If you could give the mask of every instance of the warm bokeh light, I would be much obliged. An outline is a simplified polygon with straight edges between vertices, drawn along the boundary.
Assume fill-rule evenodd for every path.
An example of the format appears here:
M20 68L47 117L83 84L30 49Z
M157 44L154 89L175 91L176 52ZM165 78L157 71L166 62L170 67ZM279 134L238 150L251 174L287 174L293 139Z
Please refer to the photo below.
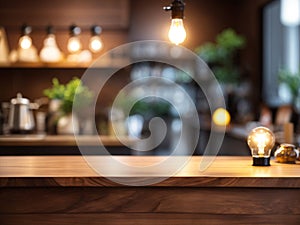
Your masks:
M57 45L55 36L54 34L49 34L45 39L44 41L44 45L40 52L40 57L43 62L57 62L61 60L62 58L62 54L60 50Z
M32 45L32 40L30 36L26 35L25 35L21 37L20 36L19 42L19 46L23 49L29 49Z
M227 126L230 122L231 118L229 113L226 109L222 108L218 108L213 114L213 120L214 124L218 125L219 126Z
M79 38L80 37L74 36L69 38L67 48L68 46L68 51L71 53L75 53L79 51L80 49L81 51L82 46L81 42Z
M183 19L175 18L176 19L172 19L172 20L168 36L169 36L169 40L173 43L177 45L183 43L186 38L186 32L183 23Z
M103 47L103 43L100 36L96 35L92 37L91 38L89 43L89 47L92 52L95 53L100 52Z

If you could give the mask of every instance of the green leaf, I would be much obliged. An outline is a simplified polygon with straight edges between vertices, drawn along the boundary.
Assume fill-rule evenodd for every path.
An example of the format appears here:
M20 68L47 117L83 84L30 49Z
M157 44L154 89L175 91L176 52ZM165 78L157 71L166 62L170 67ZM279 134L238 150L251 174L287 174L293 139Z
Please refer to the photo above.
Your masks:
M291 72L285 69L280 69L279 72L279 76L278 76L280 84L281 83L285 83L289 88L294 98L295 97L298 95L298 90L300 86L300 76L299 72L295 73L291 73Z
M245 39L244 37L237 34L233 29L229 28L221 32L216 38L216 42L218 46L221 46L229 51L235 51L244 47L245 43Z
M52 88L46 89L43 91L44 95L50 98L51 99L58 99L62 100L61 109L65 114L72 112L73 107L73 105L75 110L79 110L90 105L92 103L94 96L93 92L88 89L88 87L84 86L79 78L75 77L65 85L61 84L57 78L53 78L52 83ZM76 96L76 100L74 103L75 94Z
M208 65L214 73L216 77L220 82L227 83L237 83L240 78L240 70L238 62L237 63L238 51L240 50L245 46L246 42L244 36L238 35L233 29L229 28L224 30L219 34L217 35L215 43L208 42L196 48L195 51Z
M44 95L50 99L63 99L64 97L65 88L64 85L60 84L59 80L57 78L53 78L52 81L52 87L44 90L43 93Z

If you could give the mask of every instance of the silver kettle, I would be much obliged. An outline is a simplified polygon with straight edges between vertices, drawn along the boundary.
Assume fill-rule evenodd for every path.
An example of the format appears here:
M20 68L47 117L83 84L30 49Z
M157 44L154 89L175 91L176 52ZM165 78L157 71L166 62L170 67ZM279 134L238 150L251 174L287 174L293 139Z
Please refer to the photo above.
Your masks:
M30 133L34 130L35 126L35 122L33 113L30 102L27 98L23 98L21 93L18 93L16 98L11 99L9 115L8 122L9 129L12 134L25 134Z

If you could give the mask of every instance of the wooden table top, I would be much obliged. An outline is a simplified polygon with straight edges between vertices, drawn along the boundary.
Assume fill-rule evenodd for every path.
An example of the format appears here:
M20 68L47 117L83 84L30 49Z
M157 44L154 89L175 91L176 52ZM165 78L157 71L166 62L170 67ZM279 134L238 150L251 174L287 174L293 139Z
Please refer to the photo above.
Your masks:
M159 183L151 186L167 186L206 187L210 186L215 187L277 187L300 188L300 162L293 164L280 164L271 159L271 166L267 167L256 167L252 166L252 157L238 157L220 156L216 157L211 165L205 170L201 172L199 167L201 160L210 159L199 156L193 156L183 168L175 174L170 177L159 171L136 170L133 172L120 171L111 165L110 160L111 156L89 156L89 160L96 162L105 168L110 168L113 172L108 176L115 177L130 178L157 177L165 177L166 179ZM82 156L0 156L0 186L4 187L19 186L122 186L102 176L92 169ZM113 156L113 159L131 166L139 168L150 166L168 159L166 156ZM172 160L176 163L179 156L173 156Z

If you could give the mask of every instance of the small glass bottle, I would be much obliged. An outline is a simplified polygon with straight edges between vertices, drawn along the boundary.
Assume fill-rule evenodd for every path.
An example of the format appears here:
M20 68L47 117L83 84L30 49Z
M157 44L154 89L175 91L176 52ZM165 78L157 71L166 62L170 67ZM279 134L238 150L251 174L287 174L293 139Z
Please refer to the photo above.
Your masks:
M291 144L289 144L283 143L285 144L280 144L277 149L274 153L275 159L276 162L283 163L287 163L292 164L296 163L297 158L299 158L299 151L300 150L296 149L295 145Z

